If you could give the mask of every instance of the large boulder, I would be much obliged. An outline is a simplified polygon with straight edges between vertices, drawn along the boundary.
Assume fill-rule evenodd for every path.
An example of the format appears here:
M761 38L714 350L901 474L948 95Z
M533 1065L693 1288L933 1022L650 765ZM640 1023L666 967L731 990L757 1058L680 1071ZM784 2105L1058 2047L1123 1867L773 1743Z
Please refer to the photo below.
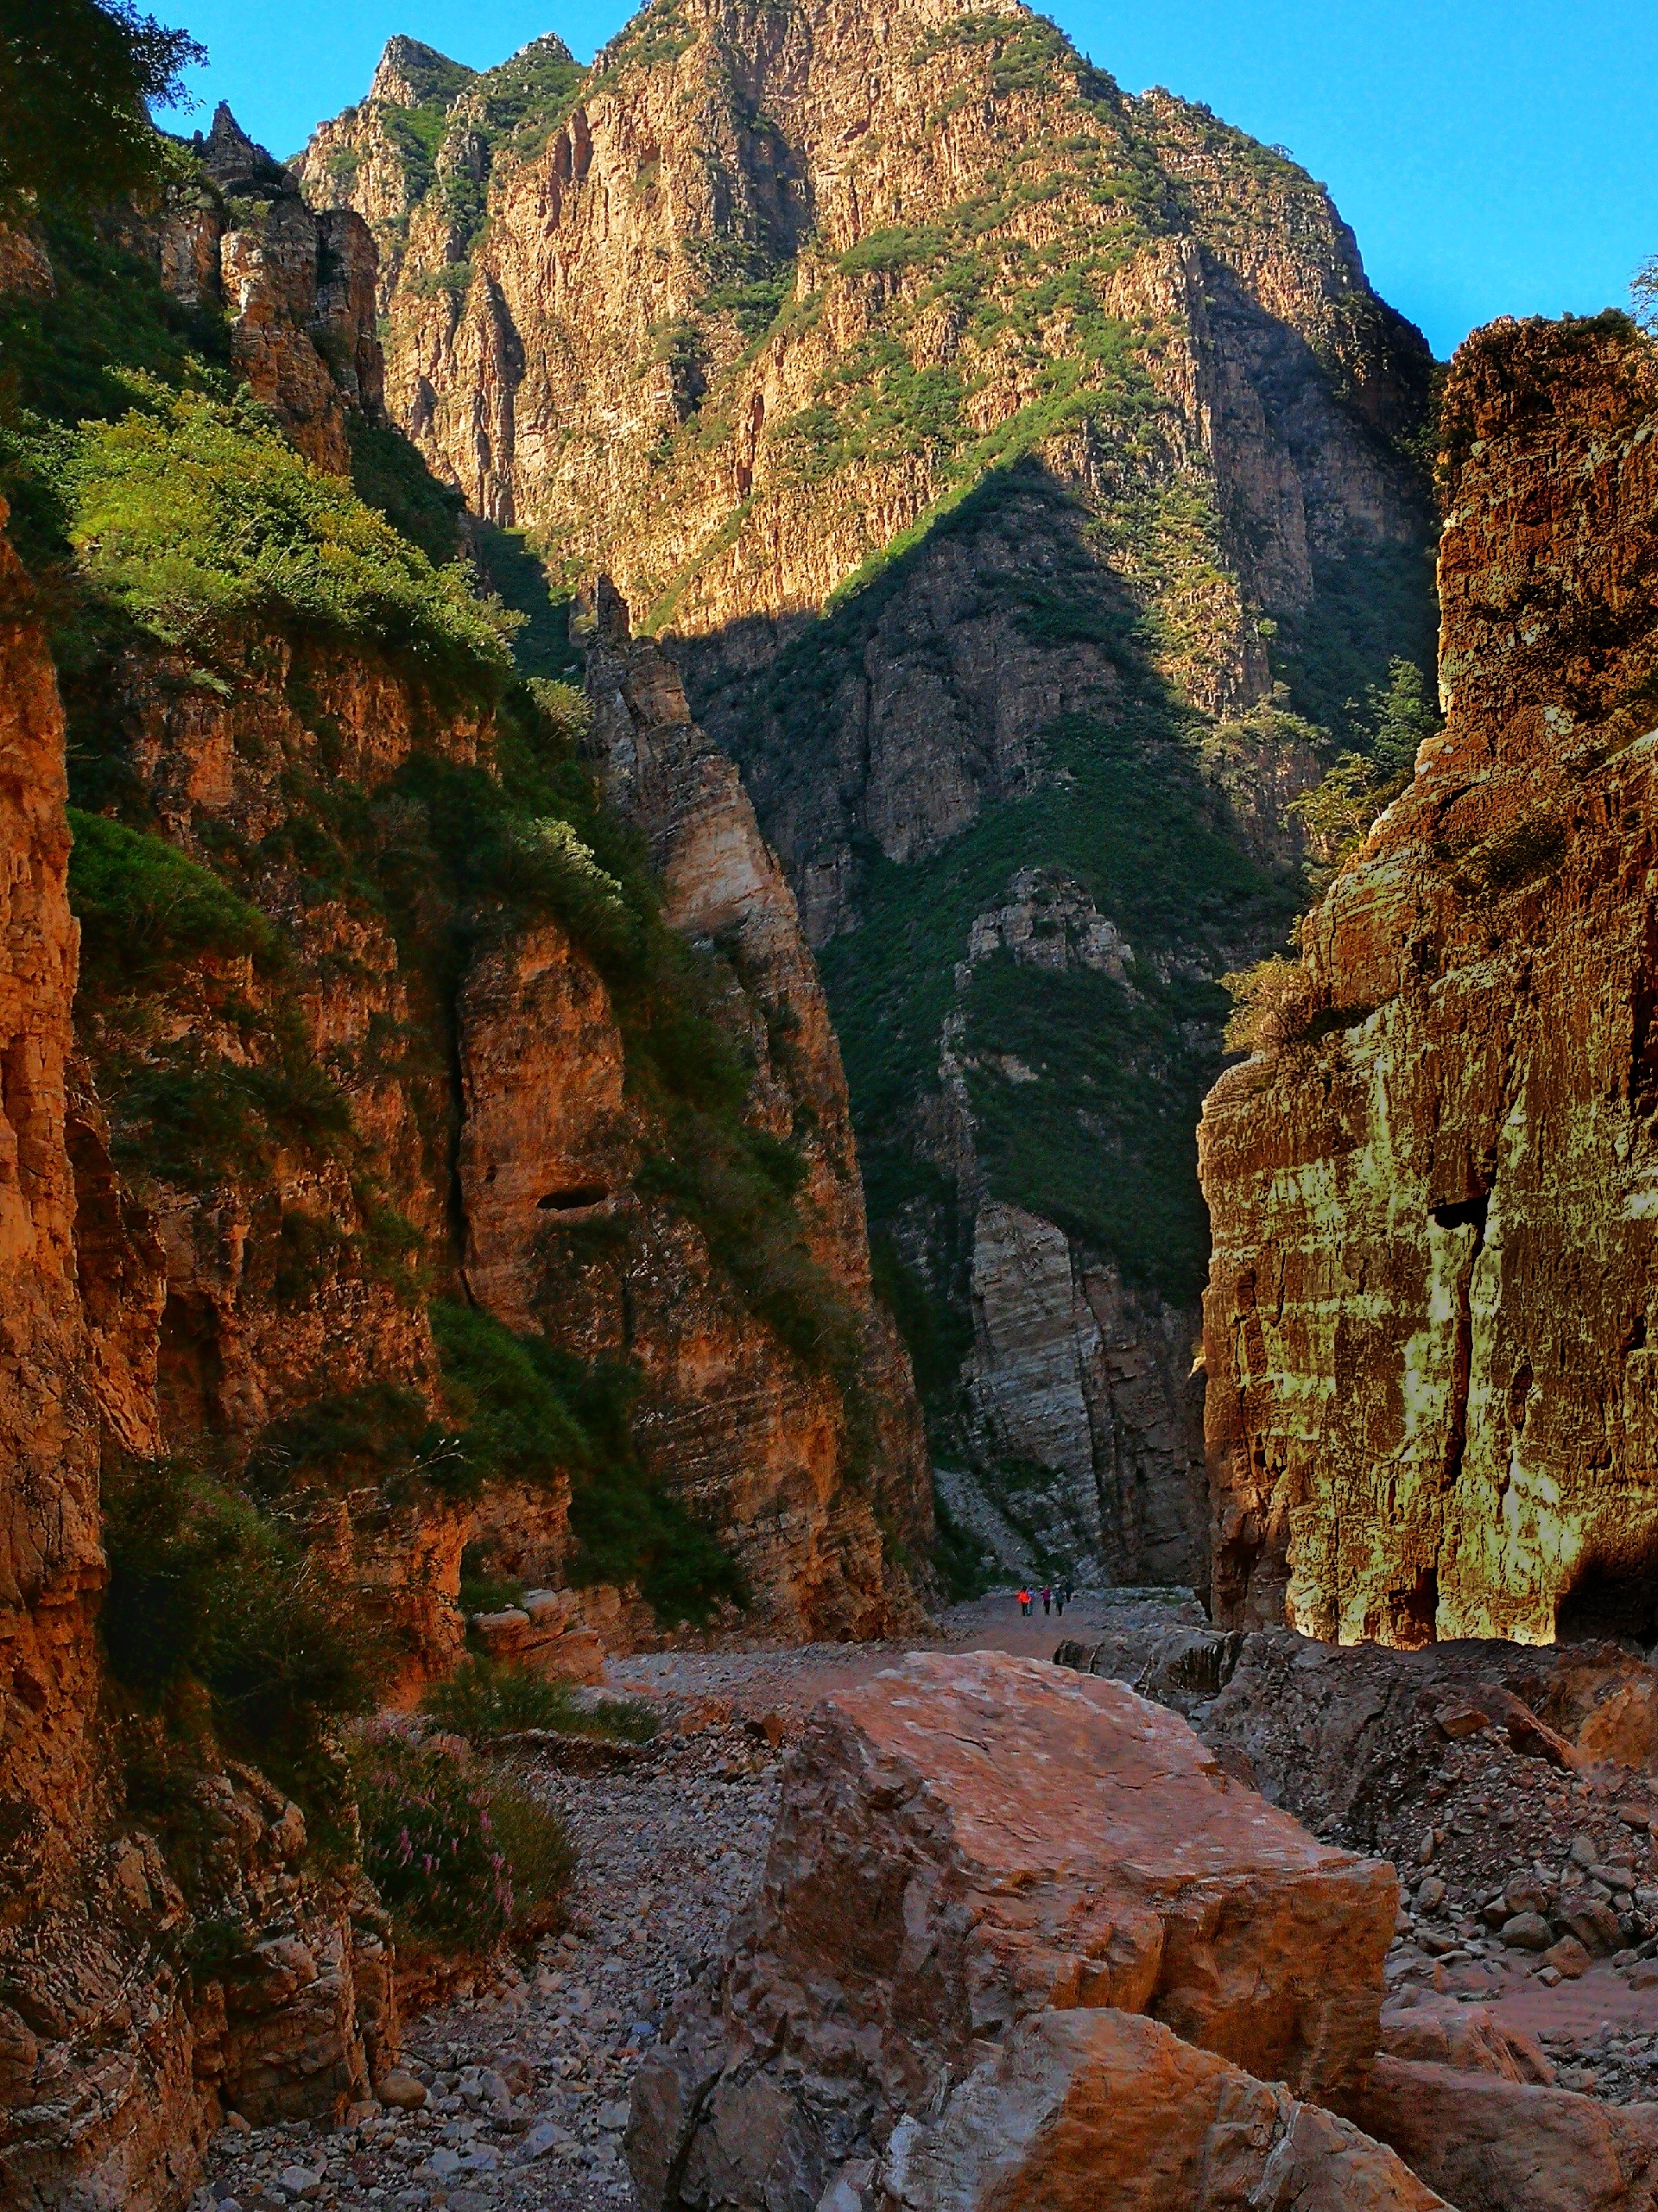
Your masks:
M1342 2120L1180 2040L1147 2018L1111 2010L1042 2012L1026 2021L960 2085L935 2126L906 2121L895 2132L880 2179L887 2203L905 2212L997 2212L1024 2205L1055 2212L1432 2212L1444 2202L1392 2152Z
M1355 2117L1370 2133L1391 2145L1414 2171L1465 2212L1654 2212L1658 2204L1658 2105L1615 2107L1563 2089L1508 2079L1497 2072L1383 2056L1376 2062L1370 2083L1354 2107Z
M719 2019L685 2019L640 2078L629 2150L642 2204L707 2202L809 2212L844 2168L873 2170L897 2127L936 2120L952 2093L1036 2015L1108 2010L1150 2016L1183 2043L1317 2102L1339 2104L1361 2092L1376 2044L1385 1955L1398 1900L1392 1869L1326 1847L1222 1771L1181 1719L1117 1683L997 1653L914 1655L868 1683L835 1693L817 1710L790 1762L761 1895L735 1926Z

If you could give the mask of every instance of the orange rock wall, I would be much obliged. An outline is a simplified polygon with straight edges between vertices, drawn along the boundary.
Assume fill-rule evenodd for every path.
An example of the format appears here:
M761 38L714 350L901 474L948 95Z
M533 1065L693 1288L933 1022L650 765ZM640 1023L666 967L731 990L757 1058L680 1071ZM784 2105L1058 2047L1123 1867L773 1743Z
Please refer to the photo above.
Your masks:
M1306 999L1299 1040L1228 1070L1206 1101L1199 1143L1215 1240L1205 1328L1217 1619L1236 1625L1279 1619L1320 1637L1408 1643L1473 1635L1545 1642L1573 1623L1652 1639L1658 1559L1658 1414L1649 1312L1658 1220L1658 954L1650 891L1658 859L1658 358L1625 322L1498 324L1471 339L1455 360L1443 410L1443 737L1423 746L1414 781L1302 927Z

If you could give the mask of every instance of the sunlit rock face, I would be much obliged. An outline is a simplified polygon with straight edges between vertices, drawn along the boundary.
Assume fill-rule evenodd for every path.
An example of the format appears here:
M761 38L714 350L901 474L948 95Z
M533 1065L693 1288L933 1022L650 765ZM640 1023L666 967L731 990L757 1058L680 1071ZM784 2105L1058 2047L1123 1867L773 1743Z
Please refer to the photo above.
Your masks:
M737 764L824 964L883 1268L902 1267L934 1344L932 1443L960 1521L1016 1573L1198 1582L1206 1575L1199 1386L1190 1376L1207 1242L1189 1134L1221 1061L1222 975L1279 944L1300 896L1299 830L1283 808L1322 772L1318 738L1397 654L1431 656L1430 501L1407 445L1425 414L1432 364L1424 341L1370 290L1352 237L1320 186L1288 158L1164 92L1130 97L1024 7L841 0L655 0L582 71L547 37L480 74L394 39L363 101L317 129L299 170L315 205L358 212L379 244L388 408L441 479L465 496L486 566L521 528L566 576L603 567L681 668L695 719ZM1014 1405L1034 1347L1057 1395L1035 1421ZM1009 1209L1028 1220L1029 1277L1009 1263Z
M1280 1619L1316 1636L1410 1644L1465 1635L1544 1641L1573 1626L1651 1637L1658 1545L1658 1436L1649 1317L1658 1202L1658 944L1652 910L1657 758L1658 365L1650 345L1611 315L1593 322L1497 324L1469 341L1454 363L1443 415L1442 681L1449 721L1420 756L1414 781L1301 929L1307 978L1299 1040L1229 1070L1208 1097L1200 1132L1201 1171L1216 1239L1205 1314L1217 1619L1239 1626Z

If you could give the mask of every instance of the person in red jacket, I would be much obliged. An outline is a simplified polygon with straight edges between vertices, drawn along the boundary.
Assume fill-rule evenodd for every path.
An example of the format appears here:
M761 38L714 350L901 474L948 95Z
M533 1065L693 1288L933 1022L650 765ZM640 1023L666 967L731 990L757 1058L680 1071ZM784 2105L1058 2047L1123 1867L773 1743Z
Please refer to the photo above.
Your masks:
M1028 1588L1022 1587L1017 1593L1017 1599L1022 1617L1029 1617L1032 1611L1032 1594Z

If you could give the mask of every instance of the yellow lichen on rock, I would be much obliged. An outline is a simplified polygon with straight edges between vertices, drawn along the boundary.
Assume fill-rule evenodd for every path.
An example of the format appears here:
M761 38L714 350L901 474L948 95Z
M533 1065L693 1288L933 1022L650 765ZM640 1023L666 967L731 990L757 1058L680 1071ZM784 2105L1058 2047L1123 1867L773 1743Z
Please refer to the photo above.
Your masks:
M1652 722L1658 635L1649 591L1658 372L1650 345L1618 317L1592 325L1498 325L1468 342L1453 371L1444 415L1449 517L1442 546L1444 736L1424 745L1414 780L1301 928L1307 1014L1299 1031L1226 1073L1206 1102L1199 1156L1216 1239L1206 1318L1218 1619L1289 1624L1320 1638L1411 1644L1459 1635L1546 1642L1570 1623L1651 1638L1658 1551L1658 1431L1648 1349L1658 1068L1651 888L1658 793Z

